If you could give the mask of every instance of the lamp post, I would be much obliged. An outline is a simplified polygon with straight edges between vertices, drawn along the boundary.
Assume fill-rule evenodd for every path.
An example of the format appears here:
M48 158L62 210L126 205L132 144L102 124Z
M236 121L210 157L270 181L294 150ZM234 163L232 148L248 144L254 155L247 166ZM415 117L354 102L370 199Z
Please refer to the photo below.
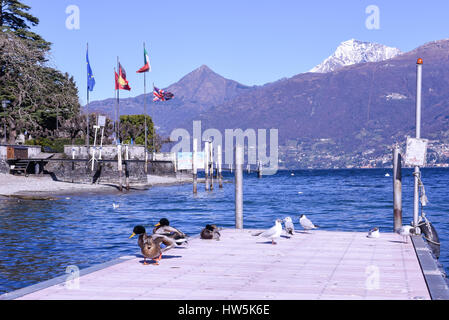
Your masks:
M2 100L2 105L4 113L5 113L4 118L4 141L5 145L7 143L6 126L6 120L7 122L6 115L6 109L7 107L10 102L11 101L6 100Z

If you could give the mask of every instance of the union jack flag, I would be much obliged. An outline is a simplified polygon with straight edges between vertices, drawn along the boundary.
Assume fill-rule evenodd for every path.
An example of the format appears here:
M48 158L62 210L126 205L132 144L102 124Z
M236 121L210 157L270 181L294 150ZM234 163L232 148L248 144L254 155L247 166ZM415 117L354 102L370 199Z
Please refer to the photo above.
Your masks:
M159 100L163 101L167 101L173 98L175 96L170 92L166 92L163 90L156 87L153 87L153 97L154 95L153 101L157 101Z

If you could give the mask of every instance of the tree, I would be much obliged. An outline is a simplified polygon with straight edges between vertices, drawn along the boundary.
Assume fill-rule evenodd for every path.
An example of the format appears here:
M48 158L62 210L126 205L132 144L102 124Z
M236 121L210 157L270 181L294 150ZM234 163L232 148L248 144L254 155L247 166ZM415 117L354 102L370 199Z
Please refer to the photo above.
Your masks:
M32 41L35 45L44 50L49 50L51 44L43 39L40 35L30 31L30 26L37 26L40 20L27 12L32 8L16 0L0 0L0 32L11 31L20 38Z
M121 115L120 118L120 136L124 144L125 143L130 143L132 138L135 144L145 145L145 118L146 116L148 131L147 137L148 149L153 150L153 143L154 128L152 119L150 116L140 115ZM156 148L157 150L157 144L155 140Z

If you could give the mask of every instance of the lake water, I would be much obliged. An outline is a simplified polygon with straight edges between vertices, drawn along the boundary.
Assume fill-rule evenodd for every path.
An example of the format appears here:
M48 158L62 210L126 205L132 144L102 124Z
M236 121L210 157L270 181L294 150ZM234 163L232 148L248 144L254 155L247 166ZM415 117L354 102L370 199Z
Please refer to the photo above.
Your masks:
M191 184L176 186L156 187L146 191L124 194L67 196L55 201L34 201L0 200L0 294L27 286L64 274L67 266L76 265L81 269L119 257L139 252L135 238L128 240L134 226L140 224L146 226L148 231L162 217L168 218L172 225L179 228L189 235L197 235L207 223L225 227L234 227L234 183L225 183L223 190L216 186L214 192L204 192L204 184L199 184L199 195L193 196ZM258 179L255 174L244 174L244 228L266 228L272 226L276 218L292 217L297 229L299 229L299 215L303 213L324 230L365 231L378 225L381 232L391 232L393 223L392 177L385 177L386 172L392 176L391 169L358 170L314 170L282 171L275 175ZM424 211L437 230L441 243L441 263L449 272L449 169L422 169L422 176L429 202ZM407 169L403 171L403 223L410 223L413 215L413 183L412 170ZM225 179L233 181L232 173L224 173ZM112 203L119 203L119 208L113 209Z

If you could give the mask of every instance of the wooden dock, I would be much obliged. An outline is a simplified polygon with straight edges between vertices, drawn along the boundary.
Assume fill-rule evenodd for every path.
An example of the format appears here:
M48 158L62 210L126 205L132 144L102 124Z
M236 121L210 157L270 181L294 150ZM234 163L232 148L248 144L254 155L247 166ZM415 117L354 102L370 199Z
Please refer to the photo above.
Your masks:
M67 281L67 275L3 295L1 299L137 299L186 299L190 300L217 299L245 300L250 299L418 299L429 300L431 296L413 242L403 243L401 236L393 233L381 233L380 238L367 238L366 233L354 232L340 232L313 230L309 234L298 231L289 239L283 236L275 246L266 239L250 235L256 230L246 230L224 229L220 241L193 238L186 247L179 247L166 252L159 265L143 265L142 255L125 257L80 271L79 288Z

